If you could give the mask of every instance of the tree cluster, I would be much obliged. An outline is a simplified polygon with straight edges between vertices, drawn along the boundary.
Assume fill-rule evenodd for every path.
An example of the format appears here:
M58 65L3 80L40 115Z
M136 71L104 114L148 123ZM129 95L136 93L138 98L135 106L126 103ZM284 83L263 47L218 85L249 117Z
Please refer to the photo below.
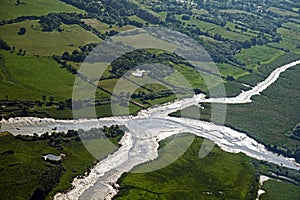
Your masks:
M89 140L101 138L113 138L119 136L117 137L124 135L124 134L127 129L125 126L113 125L109 127L105 126L102 128L93 128L87 131L82 130L78 130L78 134L79 134L81 139L84 140Z
M173 94L173 92L168 90L164 91L160 91L150 92L147 93L143 91L139 91L138 93L134 93L132 96L132 98L140 99L140 100L144 102L148 100L152 100L161 98L168 97Z
M30 199L31 200L43 200L52 189L55 186L59 183L60 178L64 171L64 169L62 165L49 165L47 170L43 173L42 177L40 178L39 185L35 190L33 194Z
M0 38L0 49L9 50L11 50L11 48L5 41Z
M140 49L141 50L136 50L121 56L112 62L111 67L112 65L111 71L110 69L111 76L108 78L117 78L121 77L129 70L137 66L144 64L150 63L152 64L157 63L167 65L171 67L173 66L169 63L180 64L188 64L184 59L175 54L170 53L166 52L158 54L158 55L151 53L146 50ZM159 72L155 75L160 74L166 74L163 72ZM171 72L165 71L169 74Z
M137 14L138 8L138 6L130 1L126 0L112 0L114 1L109 0L97 1L75 0L61 0L76 7L82 9L86 11L103 22L110 24L117 24L123 25L127 23L128 21L127 16L129 16Z
M140 8L139 8L137 13L137 17L138 16L146 21L147 21L153 24L158 24L162 21L161 20L160 16L159 16L156 14L144 9Z
M16 34L20 35L24 35L26 32L26 28L24 27L22 27L18 30L20 31Z
M80 18L81 17L76 14L62 13L49 13L48 15L44 16L41 17L39 23L41 24L43 32L44 31L50 32L54 30L62 31L63 30L59 27L62 23L67 24L79 24L81 23Z

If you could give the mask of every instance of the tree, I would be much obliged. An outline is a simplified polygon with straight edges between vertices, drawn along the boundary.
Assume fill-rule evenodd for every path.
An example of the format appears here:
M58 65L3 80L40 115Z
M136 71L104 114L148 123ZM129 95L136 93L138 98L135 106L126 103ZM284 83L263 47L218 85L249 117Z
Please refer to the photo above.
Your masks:
M190 16L188 15L183 15L182 18L182 20L190 20Z
M253 45L254 47L257 43L257 41L255 37L254 37L250 39L252 47Z
M20 31L16 34L20 35L24 35L26 32L26 28L22 27L18 30Z
M300 150L299 151L298 149L294 155L296 161L299 162L300 162Z
M49 99L50 102L53 102L54 101L54 97L52 96L50 96Z
M70 60L70 56L69 52L64 52L62 56L62 59L65 60Z
M161 20L160 16L155 15L155 13L154 12L150 12L147 10L145 10L141 8L138 11L137 16L151 23L155 24L159 24L161 21Z
M28 116L29 112L28 113L28 108L27 107L23 107L21 112L21 116L24 117Z
M58 107L59 105L58 110L64 110L65 108L65 103L63 102L59 102Z
M23 51L22 49L19 49L17 55L21 55Z
M32 200L38 200L45 199L46 193L46 192L43 186L39 185L35 190L31 198L29 199Z
M228 75L226 78L227 81L234 81L235 80L233 76Z
M241 43L242 47L245 48L250 48L251 46L251 42L249 40L245 40L245 41Z
M10 46L3 40L0 38L0 49L9 50L11 50Z

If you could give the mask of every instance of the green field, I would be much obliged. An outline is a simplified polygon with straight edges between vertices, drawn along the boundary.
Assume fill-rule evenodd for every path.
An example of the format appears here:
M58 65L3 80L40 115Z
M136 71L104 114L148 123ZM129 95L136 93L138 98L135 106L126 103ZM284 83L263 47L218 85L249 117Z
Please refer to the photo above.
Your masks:
M68 119L72 118L72 111L66 107L64 110L58 110L56 106L46 106L45 103L49 102L50 95L54 98L54 102L64 101L71 98L73 92L76 92L80 96L85 95L85 99L93 99L93 96L86 96L87 91L86 90L87 83L81 80L78 81L76 86L77 90L73 91L75 76L59 66L55 61L50 58L45 58L34 56L25 55L25 56L18 55L1 50L0 52L3 56L0 60L0 75L1 99L4 100L29 101L39 101L43 103L41 106L36 106L29 109L32 115L43 117L50 117ZM108 101L107 103L109 104L96 106L96 109L99 117L111 116L111 107ZM96 99L104 99L111 98L109 94L99 89L96 89ZM15 106L13 106L9 108L8 107L5 115L10 112L20 109ZM132 112L136 112L137 110L136 106L131 106ZM46 96L46 99L43 99L42 96ZM43 113L45 114L37 114L37 112Z
M121 185L120 191L115 199L245 199L254 180L254 169L250 159L242 154L234 154L226 153L217 147L204 158L199 160L199 149L203 140L199 138L195 138L195 140L186 152L177 160L170 165L157 171L145 173L130 173L123 175L119 181L120 187ZM152 162L158 162L164 158L168 154L160 154L158 159ZM142 167L148 167L145 163ZM172 139L167 139L167 142ZM148 164L151 165L152 161ZM139 167L136 168L138 171Z
M233 9L228 9L224 10L221 10L221 12L232 13L233 14L240 13L255 15L253 13L249 13L249 12L243 10Z
M290 38L286 37L283 34L283 40L279 43L271 43L272 46L286 49L293 53L299 54L300 52L300 47L299 49L300 41L300 40Z
M162 20L166 20L167 12L163 12L165 11L157 13L161 16Z
M197 19L193 17L190 18L190 20L182 20L182 16L184 15L175 15L177 20L178 20L187 25L193 25L199 28L204 31L207 31L212 34L219 34L223 37L225 38L234 40L239 41L243 41L248 40L252 37L248 36L253 34L246 32L248 33L241 33L241 31L235 29L233 24L232 23L228 22L228 26L226 26L231 28L231 29L237 31L235 32L231 31L224 28L215 24L209 22L205 22ZM203 12L201 11L200 11L201 13Z
M17 139L10 135L4 136L2 133L0 140L0 153L10 150L14 150L14 154L10 155L0 155L0 174L2 178L1 182L0 182L1 198L5 199L9 199L13 196L16 199L29 199L35 188L38 186L39 180L44 171L52 165L42 160L42 155L50 153L57 155L63 153L67 155L66 159L63 162L63 166L65 171L60 180L59 185L54 189L52 194L56 191L64 191L70 187L70 181L77 175L83 174L93 165L96 160L93 156L92 157L80 141L72 140L62 145L63 149L58 151L58 148L52 147L47 144L47 140L28 141L24 141Z
M292 8L293 11L298 12L300 8L294 8L296 7Z
M45 15L51 12L63 12L74 13L72 12L81 13L85 13L85 11L79 9L65 3L58 0L53 0L49 1L45 0L25 0L20 2L24 2L27 4L15 5L17 1L13 0L1 0L0 16L0 20L7 20L16 18L22 16L41 15Z
M203 39L204 42L213 42L217 43L218 41L212 38L207 36L202 35L198 37L202 39Z
M267 9L267 10L278 14L283 16L287 16L298 17L299 15L298 13L290 11L275 7L271 7Z
M226 30L225 28L219 27L217 28L216 28L210 31L209 32L213 34L220 34L222 37L234 40L241 41L249 40L251 37L244 34L238 33L231 31Z
M299 80L300 66L296 66L282 74L280 79L263 92L261 96L254 96L252 104L236 105L228 105L227 110L226 124L230 126L246 132L253 137L268 144L271 144L289 147L293 147L298 142L285 136L285 133L299 123L299 119L300 107L297 100L300 98L299 85L300 84Z
M146 21L135 15L131 16L130 15L129 19L135 21L143 23L146 23Z
M202 21L195 18L190 18L190 20L182 20L182 15L175 15L176 19L180 21L185 23L186 24L195 25L195 26L200 28L200 29L205 31L213 29L220 27L219 26L212 23Z
M266 64L270 63L275 60L279 56L284 54L284 51L279 50L266 46L255 46L248 49L242 50L241 53L237 54L236 57L241 61L245 63L247 67L255 69L258 67L258 62L260 62L260 64Z
M198 15L208 14L208 11L203 9L192 9L192 12L195 16L195 14Z
M289 50L294 53L300 54L300 35L299 30L300 32L300 27L297 26L295 26L299 24L290 24L285 26L295 27L291 29L293 30L289 30L285 28L280 28L279 27L278 32L282 35L283 39L280 43L274 43L272 44L273 46L282 47Z
M299 186L298 186L288 183L276 180L270 179L272 180L269 180L263 184L263 188L266 192L266 193L261 195L260 199L263 200L293 200L300 199L300 190Z
M97 30L102 33L107 33L105 32L114 30L119 32L123 32L128 30L136 28L136 27L131 25L127 25L120 27L116 25L112 25L110 28L110 25L107 24L96 19L85 19L81 20L83 21L87 24L91 26Z
M228 75L232 76L236 79L237 79L244 76L249 74L249 72L244 70L241 68L233 66L229 64L224 63L220 64L218 62L217 66L219 70L221 75L225 77L229 76Z
M87 148L100 160L117 149L118 147L110 143L109 140L116 145L122 135L111 138L100 138L92 140L83 140L83 144L77 136L71 137L58 137L62 142L57 146L52 146L48 144L52 137L47 139L29 140L27 141L15 138L15 137L7 133L1 133L0 138L0 174L3 179L0 183L1 194L1 198L6 199L12 196L16 199L29 199L35 189L39 184L39 179L47 168L52 167L59 164L53 164L46 162L42 159L42 155L49 154L59 155L62 153L67 156L62 161L62 165L64 169L63 175L61 176L58 184L50 192L47 199L51 199L56 193L68 190L71 186L71 182L76 176L81 175L88 171L97 160L87 150ZM4 154L9 150L13 151L13 154ZM101 146L101 151L99 154L99 146ZM96 149L98 153L94 154Z
M85 30L81 27L77 25L62 25L61 28L65 29L61 32L56 31L48 32L42 32L40 24L35 20L30 20L12 24L8 24L4 26L0 26L0 37L7 42L11 46L15 46L16 50L21 49L26 50L26 53L32 55L40 55L44 56L61 55L66 51L71 52L75 49L78 49L78 47L89 43L101 42L101 40L95 35ZM18 35L20 27L24 27L28 31L23 35Z
M198 88L205 92L207 92L207 86L202 76L206 75L205 74L205 73L200 72L195 69L191 67L186 66L181 64L177 65L174 64L173 66L176 71L170 75L164 78L167 82L175 85L179 87L187 88L190 89L194 88Z
M298 23L290 22L286 22L288 23L284 23L283 26L283 27L288 28L294 30L300 31L300 24Z
M232 31L237 32L241 34L245 37L248 36L248 39L250 39L249 36L253 37L257 36L259 32L251 29L248 27L241 26L239 23L239 27L247 28L247 31L244 31L235 27L237 24L231 22L227 22L226 25L226 29L227 27L231 29ZM232 37L233 40L236 38Z
M275 60L271 62L266 64L262 64L255 70L250 74L239 78L237 81L239 83L243 83L254 86L259 82L263 81L266 77L267 78L270 73L278 67L282 66L295 60L300 59L300 55L291 52L289 53L285 53L277 57L271 58Z
M143 88L134 83L135 77L132 77L129 79L134 81L132 82L127 81L129 80L123 80L122 78L122 82L117 82L121 79L108 79L99 81L99 86L115 94L119 94L124 91L133 92L131 93L137 94L140 92L144 92L148 95L150 91L153 92L167 91L169 89L159 84L149 84L143 85ZM169 96L160 98L156 98L152 100L150 99L146 100L134 99L133 100L138 102L146 107L149 107L155 105L164 103L175 100L176 98L180 98L181 96L176 97L175 95L171 95ZM140 108L136 109L137 108L133 108L132 112L134 113L141 109ZM118 85L118 91L113 91L117 83Z
M298 40L299 42L300 38L299 40L300 32L300 28L299 30L297 26L297 30L289 30L285 28L279 28L278 31L281 35L282 34L285 38L289 38L291 39Z
M139 87L141 86L139 86L133 82L131 82L123 78L119 79L113 78L112 79L108 79L99 81L98 85L103 88L111 92L111 93L118 94L124 91L128 92L132 92L132 93L136 91L135 87L140 89L137 91L148 91ZM119 88L114 91L114 90L117 84L118 87Z
M16 55L16 53L10 53L6 51L0 51L4 58L4 66L2 64L2 71L4 67L10 77L7 77L3 80L1 80L1 98L4 99L5 95L8 95L8 99L35 100L40 100L42 95L52 95L56 99L62 100L67 98L71 98L74 79L75 81L75 76L65 70L60 68L58 64L54 60L47 58L41 58L34 56L26 56Z

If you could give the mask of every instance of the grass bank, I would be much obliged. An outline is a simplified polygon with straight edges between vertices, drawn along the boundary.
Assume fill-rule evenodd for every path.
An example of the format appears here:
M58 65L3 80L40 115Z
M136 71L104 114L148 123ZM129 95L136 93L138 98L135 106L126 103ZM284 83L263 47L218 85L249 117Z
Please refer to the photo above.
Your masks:
M119 181L121 187L120 191L115 199L245 199L254 182L254 175L255 171L250 158L249 158L242 154L231 154L223 151L216 147L203 159L199 159L198 154L203 140L199 138L195 138L195 140L186 152L177 160L170 165L157 171L145 173L128 173L122 176L122 177ZM160 154L157 162L166 156L166 154ZM167 139L166 143L171 139Z

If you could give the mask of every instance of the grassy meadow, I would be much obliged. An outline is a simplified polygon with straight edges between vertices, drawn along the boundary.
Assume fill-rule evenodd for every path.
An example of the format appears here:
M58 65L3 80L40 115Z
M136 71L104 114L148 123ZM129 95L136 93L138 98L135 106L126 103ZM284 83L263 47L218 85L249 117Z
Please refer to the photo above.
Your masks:
M264 183L262 188L267 192L263 194L262 194L260 198L262 200L295 200L300 198L300 190L299 186L277 180L272 179L265 182Z
M213 35L216 34L220 34L223 38L239 41L243 41L248 40L252 37L249 36L255 36L258 34L254 34L248 30L247 32L243 32L240 30L235 28L235 24L231 22L227 22L226 26L224 27L219 26L215 24L209 22L205 22L192 17L188 20L182 20L182 15L175 15L177 20L178 20L185 24L186 26L189 25L195 26L199 28L204 31L207 31ZM206 13L202 10L198 10L194 9L194 12L196 15L197 11L202 14ZM232 30L227 30L226 28L230 28Z
M219 27L210 31L209 32L213 34L218 34L222 35L222 37L229 39L240 41L242 41L249 40L251 37L247 35L240 33L235 32L224 29L226 28Z
M261 64L266 64L270 63L275 60L279 56L284 54L284 51L279 50L266 46L255 46L248 49L242 50L238 55L237 53L236 57L243 62L246 63L246 66L253 69L258 69L256 68Z
M288 28L280 28L279 27L278 32L282 35L283 39L280 43L273 43L272 45L277 47L281 47L282 48L287 49L291 52L299 54L300 52L300 25L298 24L292 23L288 23L285 25L284 26Z
M271 7L267 9L267 10L278 14L283 16L287 16L298 17L299 15L298 13L286 10L281 8L275 7Z
M118 183L121 185L120 191L115 199L189 199L245 199L254 181L254 169L250 159L242 154L231 154L223 151L216 147L203 159L198 158L199 150L203 140L199 138L195 138L195 140L185 153L177 160L168 166L157 171L145 173L128 173L122 176ZM158 162L166 156L166 154L160 154L158 160L152 161L153 162Z
M14 0L1 0L0 18L1 22L3 20L7 20L16 18L22 16L27 16L36 15L38 16L45 15L51 12L58 12L79 13L85 13L85 11L79 9L58 0L53 0L49 1L45 0L30 0L20 1L25 3L20 5L16 5L16 1Z
M17 23L0 26L0 38L4 39L9 45L16 48L16 52L19 49L26 50L26 54L33 55L47 56L58 55L62 55L66 51L71 52L79 47L89 43L102 42L97 36L92 33L85 30L78 25L60 25L63 30L61 33L55 30L51 32L41 32L41 26L37 20L30 20ZM28 31L23 35L18 35L20 27L24 27Z
M251 73L239 67L234 66L229 64L223 63L219 64L218 62L216 65L218 68L220 72L220 73L223 77L232 76L236 79L238 79L239 78L247 75Z
M93 18L94 19L85 19L81 20L83 21L87 24L91 26L97 30L101 33L107 33L105 32L110 31L114 30L118 32L123 32L132 29L136 28L136 27L131 25L127 25L120 27L116 25L110 25Z
M58 192L66 191L71 187L71 183L74 178L79 175L84 175L96 162L98 158L100 160L107 156L118 148L117 143L120 139L121 135L111 138L100 138L93 140L80 140L79 138L73 137L62 138L62 143L58 146L52 146L48 144L51 139L42 139L31 141L27 141L19 139L5 132L0 134L0 174L2 178L0 182L1 198L5 199L9 199L9 197L14 196L14 199L30 199L31 196L34 190L39 184L40 178L47 168L57 165L57 164L46 162L42 159L42 155L49 154L59 155L62 153L67 156L60 162L64 169L63 173L59 180L59 183L51 190L46 199L51 199ZM89 151L94 153L97 151L97 159L89 153ZM102 152L98 153L100 145ZM12 154L6 153L13 150ZM113 146L108 140L115 144Z
M189 67L179 64L181 65L175 65L173 66L176 71L176 72L164 78L164 80L179 87L182 86L185 88L199 88L203 91L207 91L207 88L202 76L201 75L196 69Z
M205 22L197 19L195 18L190 18L190 20L182 20L182 15L175 15L176 19L180 21L185 23L187 26L187 24L194 25L200 28L205 31L212 30L216 28L217 28L221 27L217 25L209 22Z
M74 80L75 80L75 76L65 70L60 68L58 64L53 60L49 58L42 58L34 56L26 55L25 56L17 55L15 52L11 53L7 51L0 51L3 56L2 71L3 69L6 73L5 77L1 80L1 98L3 99L7 98L4 96L8 95L8 99L37 100L41 100L41 95L52 95L56 99L62 100L67 98L71 98Z
M6 135L1 132L0 141L0 153L10 150L14 150L14 154L8 154L10 155L2 154L0 156L0 174L2 178L0 182L1 198L5 199L9 199L13 196L16 199L29 199L34 190L39 184L39 180L45 170L52 165L46 162L42 159L42 155L50 153L57 155L63 153L67 155L66 159L62 162L65 169L64 173L61 178L58 186L52 191L54 192L67 190L71 186L70 182L75 176L83 174L93 165L96 160L86 149L82 144L82 142L73 140L63 144L62 146L62 150L52 147L47 144L47 140L25 141L20 140L9 134Z
M143 23L146 23L146 21L135 15L131 16L130 15L129 19L135 21Z

